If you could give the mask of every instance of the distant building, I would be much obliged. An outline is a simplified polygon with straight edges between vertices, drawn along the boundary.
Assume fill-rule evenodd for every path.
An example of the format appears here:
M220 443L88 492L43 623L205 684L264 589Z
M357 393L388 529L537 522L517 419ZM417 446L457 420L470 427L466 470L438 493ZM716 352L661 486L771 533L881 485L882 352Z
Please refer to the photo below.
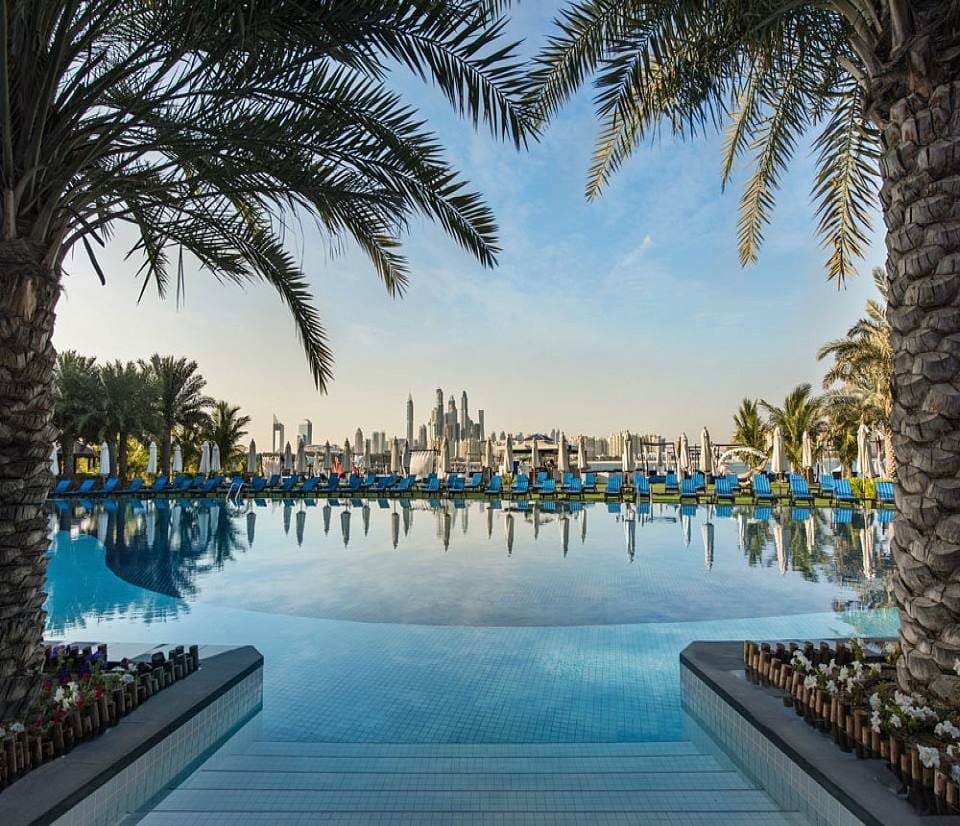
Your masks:
M284 425L278 421L276 415L273 415L272 436L271 448L273 453L279 453L283 451L285 443L284 437L285 433Z
M424 450L428 448L428 429L426 424L421 424L418 431L418 437L416 441L416 448Z
M309 445L313 444L313 436L312 421L308 419L304 419L298 427L298 436L303 439L304 445Z
M479 408L478 413L478 419L477 423L478 427L478 437L480 441L484 441L486 437L485 433L484 410Z
M364 439L363 434L361 428L358 427L355 433L353 444L357 452L363 451Z
M408 444L413 445L414 425L414 406L412 394L409 394L406 406L406 437Z

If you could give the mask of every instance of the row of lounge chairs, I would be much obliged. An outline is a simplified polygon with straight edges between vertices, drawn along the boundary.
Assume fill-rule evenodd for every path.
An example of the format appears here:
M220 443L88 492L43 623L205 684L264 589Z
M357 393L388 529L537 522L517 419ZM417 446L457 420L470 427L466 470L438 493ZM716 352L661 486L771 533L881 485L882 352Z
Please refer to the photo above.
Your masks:
M229 479L221 475L210 477L181 475L172 480L160 476L149 487L141 479L134 479L124 488L115 477L108 478L99 489L89 478L73 489L68 480L60 481L50 495L54 498L77 496L104 496L130 494L141 496L164 495L207 495L224 493L228 495L293 494L303 495L371 492L398 494L420 492L428 494L481 493L491 495L525 496L535 493L542 497L577 497L598 492L596 472L587 472L581 477L565 472L558 481L543 471L536 474L533 483L527 476L519 476L505 489L503 477L495 473L484 483L484 474L476 472L467 475L449 474L445 480L433 473L421 482L412 475L378 474L313 476L301 481L300 477L274 475L268 479L258 476L248 480L238 476ZM682 502L706 500L733 503L737 496L749 496L756 502L774 502L778 499L766 474L755 474L746 490L735 473L715 478L713 491L708 492L706 479L701 472L680 480L674 473L652 478L638 470L632 474L610 473L602 493L608 499L652 497L651 481L663 483L665 495L678 495ZM823 476L816 497L838 505L853 504L858 501L849 480ZM789 493L783 498L795 504L813 503L816 499L803 475L790 474ZM876 503L894 504L893 482L879 480L876 484Z

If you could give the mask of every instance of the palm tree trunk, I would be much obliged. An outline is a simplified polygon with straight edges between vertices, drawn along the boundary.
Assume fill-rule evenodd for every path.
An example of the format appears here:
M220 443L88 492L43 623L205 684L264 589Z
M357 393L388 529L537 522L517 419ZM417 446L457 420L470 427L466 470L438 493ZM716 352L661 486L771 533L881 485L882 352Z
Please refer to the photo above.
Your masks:
M169 428L165 428L161 448L161 464L160 462L161 475L166 476L170 476L170 470L172 447L172 430Z
M74 477L74 470L75 456L74 452L75 440L74 434L67 432L62 432L60 438L62 453L62 457L61 476L72 481Z
M23 719L40 686L39 674L43 658L42 640L45 621L43 592L48 542L44 503L52 481L49 458L56 430L52 425L55 354L51 339L59 290L58 275L43 266L44 247L26 240L0 240L0 720Z
M117 470L115 474L122 479L126 479L127 467L128 441L128 434L121 431L118 436L117 463Z
M885 472L888 479L896 479L897 471L897 466L893 442L893 434L888 426L883 429L884 452L885 460Z
M909 72L883 78L885 88L895 91L879 95L872 110L882 129L881 168L883 183L881 194L887 231L889 294L888 316L894 355L892 438L898 471L898 513L892 546L895 562L894 587L900 609L903 655L898 663L898 679L904 689L929 689L939 697L960 699L960 678L952 669L960 652L960 488L957 483L960 468L960 238L960 81L935 85L917 69L915 60Z

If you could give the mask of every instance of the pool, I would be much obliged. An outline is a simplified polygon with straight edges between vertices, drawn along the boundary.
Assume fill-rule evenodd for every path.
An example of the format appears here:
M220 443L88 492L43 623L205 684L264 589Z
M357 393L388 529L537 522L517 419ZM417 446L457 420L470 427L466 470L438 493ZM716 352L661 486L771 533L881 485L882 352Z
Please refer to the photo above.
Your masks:
M677 655L691 640L892 634L898 625L890 586L889 515L879 512L645 504L350 500L144 502L52 503L47 635L54 638L256 645L265 656L263 730L273 739L361 743L543 743L677 740L682 733Z

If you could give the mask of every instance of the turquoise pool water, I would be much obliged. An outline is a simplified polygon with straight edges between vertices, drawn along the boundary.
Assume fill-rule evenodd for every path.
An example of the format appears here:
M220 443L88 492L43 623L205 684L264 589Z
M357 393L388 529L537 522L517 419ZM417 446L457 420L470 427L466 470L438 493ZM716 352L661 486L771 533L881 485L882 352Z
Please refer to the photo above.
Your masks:
M263 730L278 739L360 742L589 742L671 740L681 735L678 653L691 640L889 634L897 630L889 583L888 523L885 514L814 510L584 504L400 501L149 502L52 503L47 635L54 638L255 645L265 654Z

